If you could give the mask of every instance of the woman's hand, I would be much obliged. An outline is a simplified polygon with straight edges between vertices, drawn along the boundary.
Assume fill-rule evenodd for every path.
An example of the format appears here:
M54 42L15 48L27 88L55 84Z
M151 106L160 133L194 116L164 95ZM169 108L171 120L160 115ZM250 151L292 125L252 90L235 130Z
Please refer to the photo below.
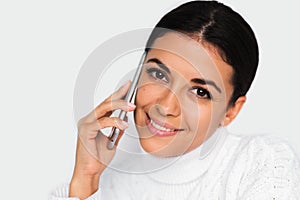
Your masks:
M121 132L117 140L116 145L123 133L128 126L128 123L116 117L110 117L113 111L119 109L126 111L132 111L136 108L134 105L122 99L126 94L130 86L130 82L127 82L126 84L96 107L90 114L79 120L78 125L78 138L76 154L76 160L72 180L71 180L69 196L72 197L78 197L82 199L86 198L98 190L99 179L101 174L112 159L115 153L116 147L112 150L107 149L108 138L99 132L100 129L111 127L115 127L120 128Z

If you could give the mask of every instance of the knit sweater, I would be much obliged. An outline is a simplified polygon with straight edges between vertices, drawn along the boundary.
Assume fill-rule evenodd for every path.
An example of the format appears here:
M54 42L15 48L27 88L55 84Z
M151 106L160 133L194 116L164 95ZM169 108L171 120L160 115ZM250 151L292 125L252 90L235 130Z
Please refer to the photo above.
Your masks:
M120 146L113 160L101 176L99 190L87 199L90 200L125 200L129 199L146 200L154 200L158 199L169 200L195 200L234 200L238 199L245 200L300 200L300 167L299 160L290 146L285 142L280 139L273 137L264 135L254 136L240 136L229 133L226 128L221 127L210 138L199 147L181 156L169 158L164 158L156 157L144 151L140 146L137 137L123 136L122 144L131 144L126 147ZM67 184L58 188L49 195L51 200L76 200L79 198L68 198L69 185Z

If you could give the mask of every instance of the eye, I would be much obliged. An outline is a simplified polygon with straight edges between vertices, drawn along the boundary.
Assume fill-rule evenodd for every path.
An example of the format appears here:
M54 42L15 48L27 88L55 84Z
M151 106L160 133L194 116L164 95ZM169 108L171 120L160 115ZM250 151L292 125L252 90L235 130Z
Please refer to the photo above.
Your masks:
M196 94L199 98L206 99L211 99L211 95L208 90L205 89L201 87L193 87L192 91L191 89L192 93Z
M166 82L168 81L166 76L164 72L156 68L149 68L151 69L147 69L147 73L151 76L156 79L161 80L165 82Z

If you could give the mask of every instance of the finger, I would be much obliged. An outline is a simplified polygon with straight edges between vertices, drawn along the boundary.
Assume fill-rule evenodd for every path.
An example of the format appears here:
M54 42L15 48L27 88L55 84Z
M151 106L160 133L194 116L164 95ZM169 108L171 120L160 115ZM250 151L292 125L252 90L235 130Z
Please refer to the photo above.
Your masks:
M115 127L121 130L126 130L124 129L128 128L128 123L125 121L124 121L117 117L103 117L105 118L101 118L94 123L95 125L96 130L99 130L105 128L111 127Z
M101 133L103 132L99 131L99 130L110 127L115 127L121 130L121 131L127 128L128 128L128 123L124 121L117 117L104 117L94 122L85 124L80 126L79 129L79 134L82 139L88 140L96 138L99 132Z
M119 141L123 135L125 131L126 130L121 130L117 139L116 138L115 147L118 146L119 142ZM128 117L129 116L125 115L124 121L128 123Z
M129 80L114 93L109 97L106 99L94 109L95 113L92 113L92 116L87 118L96 119L97 119L105 115L108 116L112 115L111 114L111 111L113 111L117 109L122 109L122 108L118 107L120 106L118 102L122 102L122 101L118 101L120 100L123 98L124 98L128 91L131 84L131 81ZM127 104L127 106L131 107L135 107L134 105L130 103L128 104L127 101L124 100L123 99L123 103ZM123 109L125 109L124 111L130 111L130 109L128 110L125 110L128 108L124 107Z
M85 117L84 121L89 123L93 122L102 117L109 117L112 113L115 110L120 109L124 111L129 112L134 110L136 106L135 105L124 100L117 100L113 102L103 102L89 114Z
M127 101L123 100L116 100L114 101L108 102L104 102L98 107L94 110L96 118L98 119L104 116L110 116L111 112L115 110L120 109L127 112L132 111L134 110L136 106L133 104Z

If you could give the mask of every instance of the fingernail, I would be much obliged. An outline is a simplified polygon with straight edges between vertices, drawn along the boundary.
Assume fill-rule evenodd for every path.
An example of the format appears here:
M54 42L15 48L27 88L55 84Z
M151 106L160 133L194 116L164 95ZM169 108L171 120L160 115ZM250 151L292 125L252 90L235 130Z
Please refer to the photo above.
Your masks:
M120 128L124 129L128 127L129 125L127 122L123 121L122 120L120 125L119 123Z
M130 102L128 102L128 106L132 108L135 108L136 106L136 105Z

